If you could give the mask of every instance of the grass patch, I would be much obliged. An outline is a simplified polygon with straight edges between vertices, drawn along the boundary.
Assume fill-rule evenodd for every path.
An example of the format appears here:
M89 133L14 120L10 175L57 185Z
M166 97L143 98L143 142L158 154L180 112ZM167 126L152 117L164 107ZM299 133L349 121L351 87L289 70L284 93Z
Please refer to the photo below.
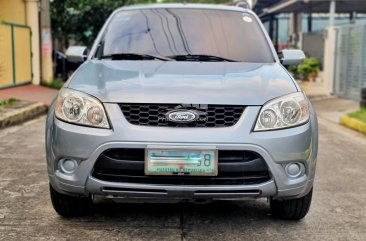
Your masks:
M0 106L11 105L17 102L18 100L14 98L8 98L10 99L2 100L0 98Z
M59 90L60 89L63 87L64 83L63 81L59 79L56 79L51 82L42 82L41 85L46 87Z
M359 110L354 112L349 113L348 116L359 120L365 123L366 123L366 108L363 108Z

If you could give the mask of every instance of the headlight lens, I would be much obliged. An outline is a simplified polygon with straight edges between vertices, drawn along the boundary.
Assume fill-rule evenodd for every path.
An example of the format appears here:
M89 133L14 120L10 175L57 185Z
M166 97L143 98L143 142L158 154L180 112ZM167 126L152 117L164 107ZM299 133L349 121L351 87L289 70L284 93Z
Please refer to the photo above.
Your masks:
M269 102L262 107L255 126L254 131L259 131L279 129L286 128L299 125L306 123L309 119L309 109L308 102L303 93L299 92L278 98L277 98Z
M59 93L57 99L55 111L55 114L57 118L67 122L83 125L102 128L110 128L104 109L103 105L95 98L91 96L78 91L66 88L63 88Z

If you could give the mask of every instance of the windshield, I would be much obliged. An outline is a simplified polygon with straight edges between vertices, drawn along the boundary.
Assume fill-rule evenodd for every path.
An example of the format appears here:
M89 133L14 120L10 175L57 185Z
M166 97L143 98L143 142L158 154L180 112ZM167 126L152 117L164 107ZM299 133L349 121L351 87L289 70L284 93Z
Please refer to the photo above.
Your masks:
M224 59L243 62L268 63L275 62L268 43L256 19L250 14L237 11L198 9L164 8L160 9L122 10L115 15L107 29L103 43L102 55L107 56L130 53L154 56L168 57L172 57L176 56L175 60L182 59L182 56L210 56L221 62ZM196 58L185 58L190 61ZM211 58L206 58L208 62Z

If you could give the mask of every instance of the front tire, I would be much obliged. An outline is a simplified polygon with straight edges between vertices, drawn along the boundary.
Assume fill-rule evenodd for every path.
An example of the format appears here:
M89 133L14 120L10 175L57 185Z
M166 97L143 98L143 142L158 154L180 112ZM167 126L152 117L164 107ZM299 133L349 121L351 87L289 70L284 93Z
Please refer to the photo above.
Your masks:
M68 195L63 194L58 192L50 185L50 194L53 207L56 212L60 215L64 217L77 217L86 215L90 212L92 205L93 202L91 197L80 197Z
M305 217L309 210L311 204L312 196L312 188L309 193L306 195L300 198L283 200L278 200L270 199L270 203L271 213L274 217L289 220L299 220Z

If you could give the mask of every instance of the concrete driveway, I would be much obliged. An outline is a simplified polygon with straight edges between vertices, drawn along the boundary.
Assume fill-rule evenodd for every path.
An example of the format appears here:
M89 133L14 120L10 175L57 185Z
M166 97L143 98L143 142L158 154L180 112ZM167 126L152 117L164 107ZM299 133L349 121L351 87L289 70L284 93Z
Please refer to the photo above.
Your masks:
M327 109L323 101L315 101L315 105L319 110L320 142L318 164L312 207L307 217L299 222L275 220L268 215L269 207L265 200L234 202L216 202L204 205L182 204L118 204L105 200L99 200L92 215L84 218L66 219L61 218L53 211L49 198L44 149L44 117L29 122L22 125L0 130L0 240L133 240L283 240L366 240L366 137L338 125L322 117L321 113Z

